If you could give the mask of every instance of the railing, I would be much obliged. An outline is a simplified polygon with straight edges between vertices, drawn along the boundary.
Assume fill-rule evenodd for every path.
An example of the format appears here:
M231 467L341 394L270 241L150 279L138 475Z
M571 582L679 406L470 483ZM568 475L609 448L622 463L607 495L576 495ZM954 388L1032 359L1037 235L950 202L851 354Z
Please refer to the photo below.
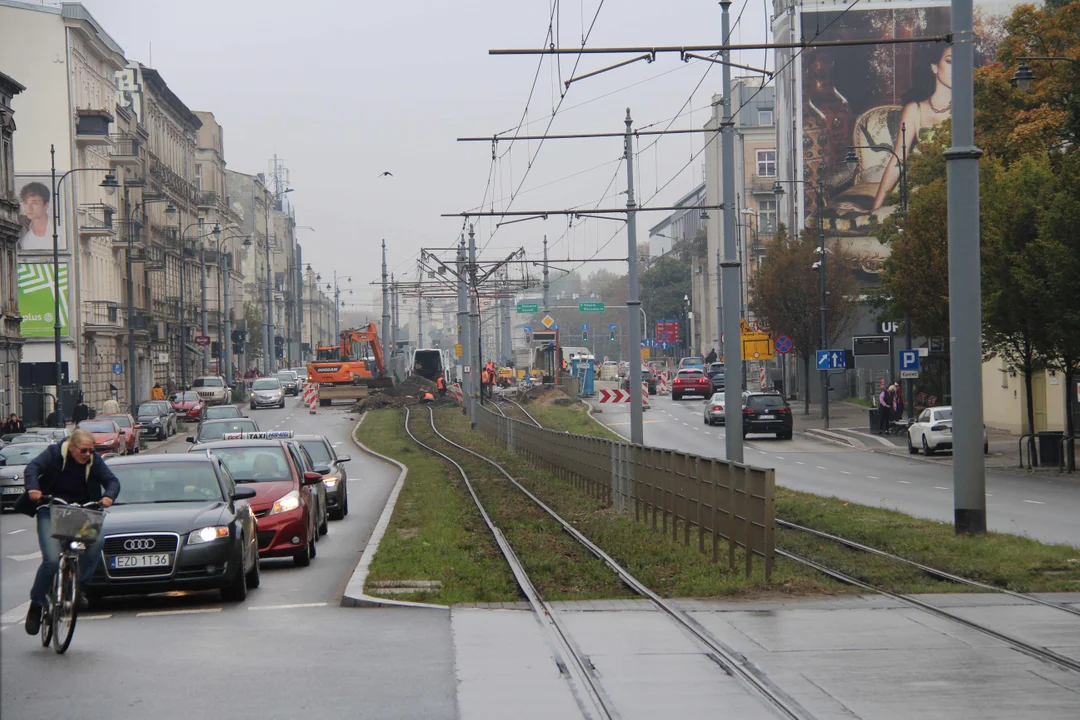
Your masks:
M643 522L688 546L696 533L699 551L711 554L713 562L720 562L720 540L726 542L728 568L736 570L738 549L742 549L746 576L752 573L754 556L763 560L766 581L771 579L775 553L775 471L669 450L547 430L478 407L477 417L480 430L498 439L503 448L526 457L532 464L547 470L618 511L628 513L632 505L635 521Z
M114 230L114 208L99 202L79 205L79 226L80 232L90 234L106 234Z
M129 133L115 133L111 135L113 142L113 146L109 152L111 158L139 158L141 144L138 138Z
M216 206L220 200L219 194L215 191L200 191L198 197L198 206Z
M1032 469L1037 462L1035 451L1035 439L1036 435L1034 433L1022 434L1018 440L1019 460L1019 469L1025 469L1024 458L1025 438L1028 441L1026 445L1028 452L1028 460L1027 469Z
M83 318L85 326L99 328L116 328L121 329L126 328L126 311L113 301L89 301L83 304Z

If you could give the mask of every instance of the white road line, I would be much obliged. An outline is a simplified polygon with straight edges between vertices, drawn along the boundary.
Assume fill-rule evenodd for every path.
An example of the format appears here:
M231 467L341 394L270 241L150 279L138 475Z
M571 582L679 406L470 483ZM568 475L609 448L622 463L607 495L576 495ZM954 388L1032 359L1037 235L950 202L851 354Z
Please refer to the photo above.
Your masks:
M913 484L909 481L897 481L901 484Z
M804 465L806 464L800 461L796 461L794 462L798 465Z
M26 531L25 527L22 529L15 530L7 533L8 535L12 535L20 533Z
M876 476L867 476L868 479L880 479Z
M14 560L18 562L24 562L22 561L37 559L41 557L40 551L36 551L34 552L22 555L18 555L6 556L10 559Z
M101 620L110 618L114 616L111 614L106 614L84 615L80 613L78 617L79 621Z
M0 623L6 624L11 623L22 622L25 618L25 616L29 609L30 603L28 599L26 602L4 613L0 618Z
M150 617L155 616L178 615L191 614L214 613L219 612L223 609L219 607L217 608L205 608L187 609L156 611L149 611L136 613L136 617Z
M816 466L816 469L822 470L826 470L828 469L822 466Z
M934 486L934 489L943 490L947 490L950 488L938 486Z
M851 475L851 473L847 471L839 471L842 473L840 474Z
M685 422L681 423L685 426L688 426L689 424Z
M328 602L315 602L311 603L286 604L263 606L256 606L248 607L247 609L252 611L259 610L267 610L290 609L297 608L320 607L324 607L328 605Z
M1037 504L1041 505L1045 503L1044 502L1031 500L1025 500L1022 502L1033 504Z
M776 456L777 459L781 460L785 460L785 458L781 456Z

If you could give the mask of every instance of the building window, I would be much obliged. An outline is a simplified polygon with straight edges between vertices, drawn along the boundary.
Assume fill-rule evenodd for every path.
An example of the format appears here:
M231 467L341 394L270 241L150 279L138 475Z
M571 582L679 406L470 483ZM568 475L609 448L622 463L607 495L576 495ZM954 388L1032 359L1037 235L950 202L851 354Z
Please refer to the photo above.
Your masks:
M758 110L758 125L763 126L770 126L774 124L773 115L773 110L770 109L766 110Z
M759 177L776 177L776 152L774 148L773 150L761 150L757 151L757 173Z
M194 181L196 190L200 192L202 191L201 174L201 164L195 164L195 176Z
M776 208L777 204L776 200L758 200L759 232L763 234L772 234L776 232Z

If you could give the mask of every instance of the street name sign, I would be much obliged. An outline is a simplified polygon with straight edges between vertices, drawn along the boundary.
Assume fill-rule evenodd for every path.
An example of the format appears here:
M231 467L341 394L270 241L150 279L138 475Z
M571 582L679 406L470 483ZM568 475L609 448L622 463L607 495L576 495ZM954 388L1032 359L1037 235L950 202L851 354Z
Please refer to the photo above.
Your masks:
M529 314L538 312L538 304L532 303L518 303L516 306L516 310L518 314Z
M605 309L605 302L579 302L579 312L603 312Z
M900 379L918 379L920 376L920 371L917 369L913 370L900 370Z

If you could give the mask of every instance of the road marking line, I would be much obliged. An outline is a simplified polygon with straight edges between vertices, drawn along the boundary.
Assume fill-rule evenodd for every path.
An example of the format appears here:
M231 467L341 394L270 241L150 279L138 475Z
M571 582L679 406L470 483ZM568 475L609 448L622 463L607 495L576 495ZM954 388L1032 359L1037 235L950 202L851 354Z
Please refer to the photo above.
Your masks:
M816 466L816 469L822 470L826 470L828 469L822 466Z
M681 423L685 426L686 426L690 425L686 422Z
M25 619L25 616L29 609L30 602L28 599L26 602L4 613L0 618L0 622L5 624L19 622Z
M938 486L934 486L934 489L944 490L948 490L950 488Z
M18 534L19 533L27 531L24 527L23 529L20 529L8 532L7 534L10 535Z
M149 611L136 613L136 617L147 617L173 615L193 614L212 613L220 612L222 608L208 608L186 609L158 611Z
M800 461L795 461L797 465L804 465L806 464Z
M876 476L867 476L868 479L880 479Z
M320 607L324 607L329 604L326 602L315 602L311 603L305 603L287 604L263 606L256 606L248 607L247 609L252 611L259 610L267 610L290 609L297 608Z
M904 484L913 484L909 481L898 481L899 483Z
M111 614L101 614L87 615L79 614L78 620L82 621L99 620L108 619L114 616Z
M785 460L785 458L781 456L776 456L776 458L781 460Z
M34 552L22 555L18 555L6 556L10 559L20 562L28 560L37 559L41 557L40 551L36 551Z
M1037 504L1041 505L1045 503L1044 502L1031 500L1025 500L1022 502L1033 504Z
M847 471L839 471L842 473L840 474L851 475L851 473Z

